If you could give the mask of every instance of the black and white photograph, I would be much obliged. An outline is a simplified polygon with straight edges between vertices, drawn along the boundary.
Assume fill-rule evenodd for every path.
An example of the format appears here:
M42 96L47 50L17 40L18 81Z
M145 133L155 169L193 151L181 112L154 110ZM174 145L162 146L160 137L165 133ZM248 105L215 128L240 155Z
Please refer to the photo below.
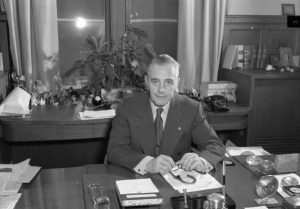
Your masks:
M297 23L300 16L300 0L0 0L0 209L188 209L236 209L299 208L300 162L300 30Z

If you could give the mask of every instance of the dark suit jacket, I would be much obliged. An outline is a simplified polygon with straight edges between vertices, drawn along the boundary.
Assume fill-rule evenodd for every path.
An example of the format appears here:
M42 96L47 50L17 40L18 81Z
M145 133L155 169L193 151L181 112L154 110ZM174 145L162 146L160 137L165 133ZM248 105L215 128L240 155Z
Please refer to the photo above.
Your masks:
M184 154L190 151L193 143L199 151L199 156L204 158L216 167L217 163L222 160L225 150L223 144L205 118L202 111L201 103L193 100L183 95L175 94L171 100L166 122L161 141L160 154L171 156L175 162L181 159ZM131 97L119 104L115 118L114 117L108 147L107 156L109 163L117 164L132 169L147 155L155 157L155 137L154 124L150 102L149 92L147 91Z

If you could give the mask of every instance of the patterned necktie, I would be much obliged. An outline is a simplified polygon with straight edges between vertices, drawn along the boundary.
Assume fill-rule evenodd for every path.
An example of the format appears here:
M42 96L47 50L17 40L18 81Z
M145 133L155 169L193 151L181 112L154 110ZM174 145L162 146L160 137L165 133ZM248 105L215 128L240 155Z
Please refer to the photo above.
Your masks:
M160 153L160 141L162 136L163 128L163 121L161 117L161 114L163 110L163 108L159 107L161 108L157 108L156 110L155 127L156 146L156 155L157 157Z

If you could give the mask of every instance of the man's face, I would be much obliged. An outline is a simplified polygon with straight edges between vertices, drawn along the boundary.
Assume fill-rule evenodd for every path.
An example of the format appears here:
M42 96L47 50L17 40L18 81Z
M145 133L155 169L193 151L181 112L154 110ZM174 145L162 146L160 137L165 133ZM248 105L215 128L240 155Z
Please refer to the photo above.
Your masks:
M153 103L157 106L163 106L167 104L171 99L178 87L179 80L178 73L175 68L170 65L165 64L165 65L152 64L148 70L145 80L150 93L150 97Z

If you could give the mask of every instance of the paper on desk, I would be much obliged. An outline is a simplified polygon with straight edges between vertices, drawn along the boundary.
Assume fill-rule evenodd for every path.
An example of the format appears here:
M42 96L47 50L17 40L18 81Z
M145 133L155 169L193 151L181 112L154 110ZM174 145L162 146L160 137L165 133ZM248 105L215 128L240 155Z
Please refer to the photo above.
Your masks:
M3 192L5 194L16 194L19 190L23 182L24 183L29 183L37 173L40 169L42 167L32 166L29 163L30 159L28 159L16 164L0 164L0 179L2 180L3 184L2 184L4 189ZM11 169L11 171L8 170Z
M146 178L142 179L136 179L124 180L120 180L116 181L116 184L119 190L120 194L128 194L147 193L156 193L160 192L158 190L150 178Z
M110 109L108 110L91 111L89 111L79 112L79 113L81 120L100 119L109 118L113 118L115 115L116 114L114 109Z
M29 183L34 177L41 168L42 167L34 166L29 165L26 169L25 172L16 179L17 182L25 183Z
M168 173L164 175L163 176L170 185L176 190L181 193L183 193L183 189L186 189L187 192L201 191L205 190L212 189L222 188L222 185L213 177L209 174L201 174L193 170L194 171L185 172L195 177L196 178L196 182L193 184L185 184L179 180L174 178L170 173Z
M27 169L30 165L29 166L30 159L27 159L19 163L15 164L0 164L0 171L4 170L5 169L12 169L11 173L10 180L15 181L17 181L20 177L20 176L24 174Z
M21 193L19 193L12 195L8 196L4 196L0 197L1 198L0 205L0 209L13 209L15 206L17 202L21 196Z
M265 206L259 206L255 207L247 207L243 209L269 209Z
M260 146L255 146L251 147L227 147L226 150L226 154L228 154L230 156L238 156L242 154L244 152L249 151L253 153L255 155L269 155L270 153L265 150Z
M299 182L300 182L300 178L297 174L293 173L288 173L290 174L286 174L274 175L274 178L275 176L279 183L279 185L277 191L282 197L287 197L291 196L289 195L283 191L281 181L284 177L289 176L296 178L298 181Z

